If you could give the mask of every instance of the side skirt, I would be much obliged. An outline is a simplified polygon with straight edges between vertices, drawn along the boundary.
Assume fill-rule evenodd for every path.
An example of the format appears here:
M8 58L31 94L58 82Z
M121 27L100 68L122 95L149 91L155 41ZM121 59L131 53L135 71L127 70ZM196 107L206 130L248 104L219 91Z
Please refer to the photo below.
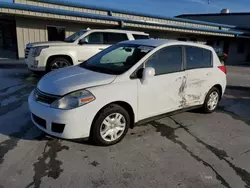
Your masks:
M135 123L133 127L147 123L153 121L161 119L167 117L178 114L184 112L185 112L196 109L200 108L204 105L199 105L191 107L181 109L174 111L162 114L152 117L141 120L136 123Z

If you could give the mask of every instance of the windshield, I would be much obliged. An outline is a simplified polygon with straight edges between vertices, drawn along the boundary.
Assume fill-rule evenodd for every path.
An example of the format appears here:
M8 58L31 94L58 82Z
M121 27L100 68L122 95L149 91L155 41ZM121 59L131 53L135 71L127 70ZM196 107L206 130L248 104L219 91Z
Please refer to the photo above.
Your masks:
M129 44L116 44L97 54L84 63L80 64L81 67L94 71L103 73L112 74L118 75L123 73L130 69L133 66L142 58L154 48L155 47L148 46Z
M86 33L86 30L82 30L80 31L79 31L71 35L64 40L64 42L74 42L85 33Z

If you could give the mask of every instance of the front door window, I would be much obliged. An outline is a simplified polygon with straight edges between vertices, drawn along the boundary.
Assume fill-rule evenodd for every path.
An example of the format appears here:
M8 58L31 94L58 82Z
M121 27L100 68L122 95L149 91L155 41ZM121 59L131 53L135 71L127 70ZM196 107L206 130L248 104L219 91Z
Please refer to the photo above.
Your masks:
M138 81L138 99L139 119L143 119L165 113L182 108L183 93L182 88L185 75L185 71L183 70L182 46L169 46L158 51L149 58L145 63L145 67L151 67L155 69L155 77L149 78L147 84L144 85L139 79Z

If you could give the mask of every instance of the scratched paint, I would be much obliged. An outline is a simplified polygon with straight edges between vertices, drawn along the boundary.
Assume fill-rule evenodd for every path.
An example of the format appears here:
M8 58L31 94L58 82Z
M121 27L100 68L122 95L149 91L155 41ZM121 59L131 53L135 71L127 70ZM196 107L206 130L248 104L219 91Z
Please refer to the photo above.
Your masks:
M178 107L186 107L187 105L187 101L185 95L185 89L187 86L187 80L186 76L184 76L182 82L181 86L180 86L178 95L181 97L180 106Z

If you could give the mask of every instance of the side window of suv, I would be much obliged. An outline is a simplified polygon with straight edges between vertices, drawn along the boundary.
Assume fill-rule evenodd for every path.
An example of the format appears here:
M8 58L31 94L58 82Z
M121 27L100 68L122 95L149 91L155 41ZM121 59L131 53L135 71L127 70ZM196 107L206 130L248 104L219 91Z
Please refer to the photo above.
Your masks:
M155 70L155 75L159 75L164 74L177 72L182 70L182 47L180 46L169 46L158 51L149 58L146 62L145 66L148 67L153 67Z
M212 67L212 54L210 50L205 49L197 47L187 46L185 47L186 51L186 60L187 66L186 64L187 69L204 68Z
M86 38L87 38L88 44L103 44L103 34L99 32L97 32L89 34Z
M128 40L127 34L121 33L108 33L104 32L103 35L104 40L104 44L115 44L119 42Z

